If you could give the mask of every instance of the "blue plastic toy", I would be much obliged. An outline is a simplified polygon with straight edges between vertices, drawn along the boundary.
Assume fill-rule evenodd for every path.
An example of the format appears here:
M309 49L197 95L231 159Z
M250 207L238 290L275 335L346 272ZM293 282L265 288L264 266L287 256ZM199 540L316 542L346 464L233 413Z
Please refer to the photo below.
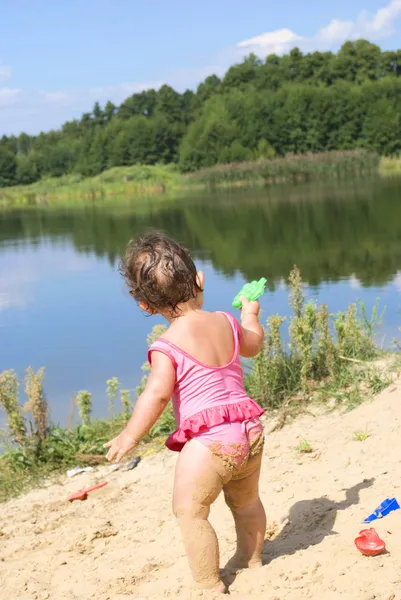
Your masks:
M393 498L384 500L380 506L376 508L376 510L364 520L364 523L369 523L375 520L382 518L386 516L390 513L401 508L396 498Z

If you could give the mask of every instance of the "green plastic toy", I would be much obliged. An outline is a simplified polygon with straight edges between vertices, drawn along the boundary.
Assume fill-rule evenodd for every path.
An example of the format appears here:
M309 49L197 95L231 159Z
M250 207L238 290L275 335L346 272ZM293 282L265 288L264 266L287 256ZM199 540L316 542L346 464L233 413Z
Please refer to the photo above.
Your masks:
M242 304L240 298L244 297L250 301L254 301L264 294L265 290L265 286L268 279L262 278L258 281L253 281L250 283L245 284L241 290L234 299L232 304L234 308L241 308Z

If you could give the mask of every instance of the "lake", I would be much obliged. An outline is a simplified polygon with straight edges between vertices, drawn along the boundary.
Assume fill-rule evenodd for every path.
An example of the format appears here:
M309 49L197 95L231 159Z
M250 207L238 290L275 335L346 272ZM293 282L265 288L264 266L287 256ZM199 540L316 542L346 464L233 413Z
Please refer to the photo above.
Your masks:
M218 193L136 201L110 199L82 206L77 202L66 208L50 206L0 211L0 370L12 368L22 377L26 366L46 367L45 385L53 420L65 424L70 411L72 394L83 389L93 392L94 413L100 417L107 413L106 380L116 375L124 388L135 388L141 377L141 365L146 359L146 336L160 319L143 316L127 293L118 271L118 261L129 239L150 227L167 231L191 250L198 267L206 274L205 295L206 309L231 310L231 301L245 281L266 276L269 288L261 302L263 313L288 313L287 277L294 264L300 267L308 297L327 303L332 313L345 308L359 297L371 308L378 297L386 313L379 337L389 347L401 323L401 180L359 179L351 182L330 182L271 187L267 189L223 191Z

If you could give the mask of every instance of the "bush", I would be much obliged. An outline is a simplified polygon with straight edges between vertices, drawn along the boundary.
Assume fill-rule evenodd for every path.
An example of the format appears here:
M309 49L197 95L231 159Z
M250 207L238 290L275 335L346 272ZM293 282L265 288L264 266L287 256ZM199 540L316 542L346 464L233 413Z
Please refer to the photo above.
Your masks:
M367 317L364 303L351 304L345 313L330 315L326 305L317 306L313 301L306 302L299 270L295 267L289 278L289 302L292 313L288 327L289 341L285 345L280 330L287 317L275 315L268 317L265 333L265 341L262 351L251 363L250 370L246 378L246 386L249 394L267 408L278 408L288 399L296 393L301 393L306 397L312 393L318 383L324 380L340 380L347 368L344 363L345 359L371 360L378 356L379 352L374 342L374 334L380 322L377 303L371 317Z

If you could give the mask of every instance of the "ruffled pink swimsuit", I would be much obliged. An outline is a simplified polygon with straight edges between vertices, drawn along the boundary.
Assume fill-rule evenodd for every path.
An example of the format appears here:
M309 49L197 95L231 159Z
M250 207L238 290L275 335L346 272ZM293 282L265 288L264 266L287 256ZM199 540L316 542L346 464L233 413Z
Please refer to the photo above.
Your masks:
M210 367L201 363L171 342L161 337L149 348L149 363L153 351L161 352L170 358L176 370L176 383L172 401L177 425L176 431L167 438L166 446L173 451L180 451L189 440L195 438L213 451L218 450L218 454L230 454L239 468L249 454L252 441L264 431L259 418L264 411L256 402L249 398L244 388L242 368L240 362L240 328L234 317L224 312L231 325L234 339L234 351L232 359L227 365L220 367Z

